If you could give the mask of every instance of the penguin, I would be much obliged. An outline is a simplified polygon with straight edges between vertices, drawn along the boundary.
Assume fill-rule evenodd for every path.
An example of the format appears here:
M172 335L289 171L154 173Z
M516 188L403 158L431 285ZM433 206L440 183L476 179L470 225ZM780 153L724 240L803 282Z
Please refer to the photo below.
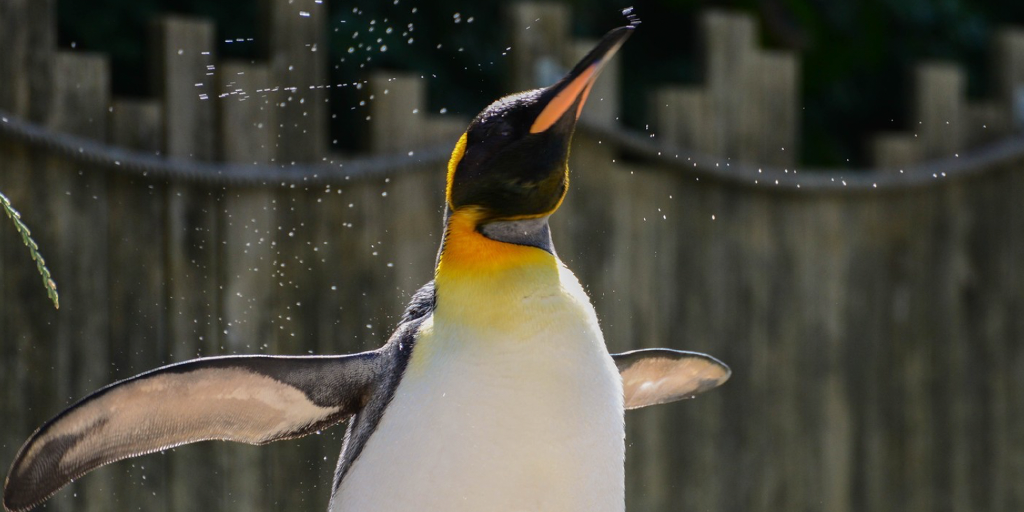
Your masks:
M71 481L98 467L120 460L199 441L224 440L259 445L303 436L349 421L332 486L330 512L624 511L624 410L687 399L723 384L731 375L729 367L709 355L666 349L647 349L611 355L607 350L594 308L578 280L556 255L547 222L568 192L568 150L581 110L602 68L634 30L633 24L610 31L568 74L552 86L500 98L475 117L455 147L447 169L443 239L437 257L434 279L415 293L391 337L378 350L338 356L231 356L202 358L158 368L102 388L68 408L36 430L18 452L4 484L3 505L10 512L31 510Z

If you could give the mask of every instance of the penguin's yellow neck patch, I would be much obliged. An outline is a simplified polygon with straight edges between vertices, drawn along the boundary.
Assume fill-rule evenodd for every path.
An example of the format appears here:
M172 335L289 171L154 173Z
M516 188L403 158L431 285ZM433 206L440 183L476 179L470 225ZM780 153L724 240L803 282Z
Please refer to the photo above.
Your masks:
M526 268L542 268L557 269L557 261L553 255L539 248L497 241L486 237L477 230L478 223L484 216L483 211L476 208L461 208L450 215L447 226L444 245L436 272L438 282L470 276L484 277L486 275Z
M446 229L444 244L435 274L437 304L434 314L436 325L449 325L471 326L481 332L496 329L502 332L517 332L517 325L531 304L537 304L540 297L554 296L560 288L560 264L556 257L543 249L492 240L477 231L478 221L484 217L484 211L474 208L461 208L450 215Z

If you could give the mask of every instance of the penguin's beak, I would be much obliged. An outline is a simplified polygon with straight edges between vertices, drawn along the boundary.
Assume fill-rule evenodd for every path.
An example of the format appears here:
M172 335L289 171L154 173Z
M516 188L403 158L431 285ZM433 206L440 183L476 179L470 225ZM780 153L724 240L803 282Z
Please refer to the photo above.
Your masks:
M545 91L546 103L530 127L530 134L545 132L563 118L573 116L570 127L578 120L584 104L594 83L604 66L633 32L634 26L630 25L614 29L604 36L600 42L564 77Z

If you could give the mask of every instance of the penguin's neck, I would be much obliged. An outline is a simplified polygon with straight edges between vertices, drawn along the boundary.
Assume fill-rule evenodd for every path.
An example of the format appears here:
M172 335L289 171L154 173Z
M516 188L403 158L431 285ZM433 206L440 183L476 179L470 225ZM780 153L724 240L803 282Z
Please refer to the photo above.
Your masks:
M481 212L470 209L453 212L447 219L444 241L435 273L437 300L436 316L442 318L458 318L462 321L473 320L496 327L513 316L516 310L529 298L554 293L561 285L560 264L552 249L542 248L545 243L550 248L550 237L545 219L537 219L535 224L499 224L480 229ZM510 242L516 237L522 238L521 243Z

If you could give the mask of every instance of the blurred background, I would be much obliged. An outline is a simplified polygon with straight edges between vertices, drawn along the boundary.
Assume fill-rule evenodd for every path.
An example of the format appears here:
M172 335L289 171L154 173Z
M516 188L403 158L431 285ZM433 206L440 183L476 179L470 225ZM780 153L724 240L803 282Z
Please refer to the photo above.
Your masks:
M635 511L1024 511L1024 173L1024 2L748 0L709 2L660 0L632 5L643 24L597 82L573 145L571 192L552 223L558 253L588 287L613 352L657 345L706 352L728 363L735 373L728 384L696 400L627 413L627 509ZM373 349L385 341L413 290L430 279L440 234L445 162L470 117L501 95L552 83L608 30L625 23L624 5L603 0L555 2L224 0L218 2L4 0L0 5L0 189L21 212L61 292L61 308L54 310L15 224L0 219L0 467L41 423L94 389L160 365L216 354L329 354ZM112 464L75 482L44 505L53 510L325 510L344 429L337 427L308 438L259 447L206 443Z
M872 0L853 2L827 2L815 0L732 0L728 1L662 0L634 4L646 32L624 49L623 68L630 79L623 82L622 117L627 125L640 128L653 121L643 98L652 85L696 82L702 77L698 38L700 14L707 9L726 8L746 13L758 20L758 45L797 52L803 64L800 83L802 135L801 164L819 166L862 166L870 163L866 141L876 132L906 127L913 115L909 99L913 86L913 66L928 59L955 62L967 74L966 87L970 97L986 97L998 87L992 75L992 41L998 28L1024 23L1024 4L1011 0L987 0L983 2ZM363 4L334 2L327 5L331 82L356 82L367 67L415 71L432 77L427 100L432 110L471 116L492 100L511 91L505 86L509 71L505 49L514 41L502 26L502 4L481 5L463 0L447 0L427 6L390 0ZM160 14L175 13L207 17L216 23L219 36L216 49L223 58L257 59L266 55L266 41L256 37L260 26L259 0L230 0L218 2L152 0L75 2L67 0L58 3L59 41L62 46L106 53L111 58L114 94L140 97L152 89L144 72L146 24ZM625 22L620 10L629 5L607 0L576 0L563 3L572 11L568 24L573 35L595 37ZM338 149L358 149L358 115L347 109L337 109L339 117L331 126ZM341 92L336 100L357 105L356 95Z

